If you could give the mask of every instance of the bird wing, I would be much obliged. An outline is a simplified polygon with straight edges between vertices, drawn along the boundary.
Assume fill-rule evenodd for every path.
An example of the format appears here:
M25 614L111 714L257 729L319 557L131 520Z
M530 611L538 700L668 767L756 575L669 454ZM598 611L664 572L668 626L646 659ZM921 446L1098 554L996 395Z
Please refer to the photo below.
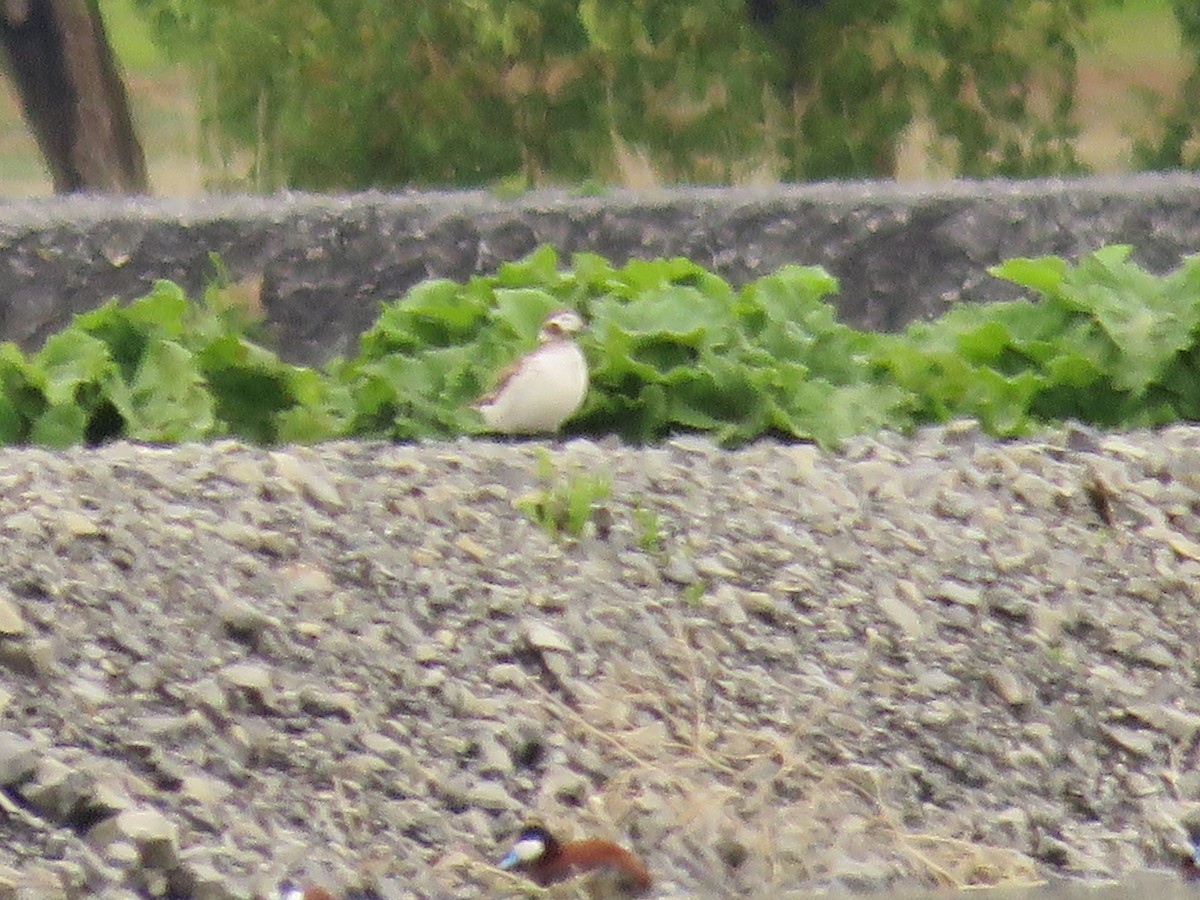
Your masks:
M476 401L475 406L480 407L494 402L507 385L519 372L528 357L521 357L508 365L497 374L495 386Z

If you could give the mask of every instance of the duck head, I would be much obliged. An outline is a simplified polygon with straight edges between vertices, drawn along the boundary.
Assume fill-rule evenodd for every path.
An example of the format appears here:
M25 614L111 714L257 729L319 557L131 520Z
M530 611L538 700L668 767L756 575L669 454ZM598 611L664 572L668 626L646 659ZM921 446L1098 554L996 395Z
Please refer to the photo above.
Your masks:
M532 824L524 828L511 849L498 863L499 867L506 870L527 870L538 864L552 861L560 852L559 842L542 825Z
M581 876L598 875L611 881L616 888L617 895L630 897L644 894L652 887L653 881L644 865L628 851L616 844L602 839L588 839L561 843L542 824L530 824L523 829L510 851L497 863L502 869L520 871L541 887L547 887Z

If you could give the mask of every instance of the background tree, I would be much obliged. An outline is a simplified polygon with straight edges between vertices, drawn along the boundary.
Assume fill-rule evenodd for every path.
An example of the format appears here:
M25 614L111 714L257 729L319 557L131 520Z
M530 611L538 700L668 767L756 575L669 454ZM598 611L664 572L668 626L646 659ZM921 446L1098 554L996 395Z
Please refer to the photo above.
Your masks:
M528 184L626 180L631 160L652 172L655 180L713 183L891 175L914 123L930 130L936 155L956 174L1016 176L1084 171L1074 151L1077 53L1087 40L1090 15L1121 0L655 0L409 0L401 11L392 0L223 0L137 0L179 54L194 59L201 78L207 132L229 149L253 149L266 185L323 189L445 184L476 185L514 176Z
M1200 168L1200 5L1192 0L1172 0L1172 7L1179 26L1184 50L1191 58L1191 68L1183 86L1173 103L1164 106L1155 97L1152 134L1135 143L1135 159L1142 167L1150 169Z
M899 0L776 0L772 3L748 2L751 20L757 22L771 49L776 64L768 70L768 78L780 105L779 116L784 125L777 142L784 163L781 175L788 179L857 176L889 177L895 173L896 148L913 117L912 74L904 64L900 39L904 31L895 25L902 8Z
M134 130L126 92L107 39L96 0L5 0L0 7L0 40L8 70L20 96L23 112L49 168L55 192L96 191L119 193L140 193L149 189L144 156Z

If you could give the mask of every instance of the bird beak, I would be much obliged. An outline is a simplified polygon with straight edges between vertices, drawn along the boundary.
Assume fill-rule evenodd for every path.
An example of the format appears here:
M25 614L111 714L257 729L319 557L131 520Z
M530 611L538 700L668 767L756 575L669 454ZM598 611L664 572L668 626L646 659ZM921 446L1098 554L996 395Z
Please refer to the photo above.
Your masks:
M520 861L515 851L510 851L504 858L499 861L498 865L500 869L508 870L516 867Z

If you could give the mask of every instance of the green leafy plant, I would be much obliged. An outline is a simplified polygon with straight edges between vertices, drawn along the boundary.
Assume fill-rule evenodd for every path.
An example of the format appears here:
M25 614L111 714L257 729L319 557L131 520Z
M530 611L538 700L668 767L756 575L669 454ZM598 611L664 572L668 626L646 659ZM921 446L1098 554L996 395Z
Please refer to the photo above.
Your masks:
M566 431L646 442L682 432L702 433L731 447L763 436L816 441L831 447L851 435L885 428L902 431L954 418L975 417L994 435L1018 435L1042 424L1069 418L1116 428L1200 420L1200 257L1187 258L1172 274L1153 276L1129 260L1129 248L1114 245L1071 264L1053 257L1009 260L991 271L1029 290L1031 299L981 305L962 304L935 321L915 323L899 334L863 333L838 322L828 299L837 282L819 268L787 267L737 289L686 259L635 261L618 267L595 255L579 254L564 268L550 247L466 283L427 281L384 309L353 357L317 370L287 364L247 336L253 321L222 306L215 294L196 304L168 281L123 307L114 301L82 315L30 356L12 344L0 344L0 442L62 446L120 438L167 443L231 435L263 444L354 436L409 440L481 433L484 425L471 405L504 365L531 346L546 312L565 306L584 311L591 325L580 338L591 368L590 394ZM603 480L546 475L533 514L560 532L576 534L606 490ZM648 516L639 520L639 543L658 544L658 525Z
M541 485L537 490L517 501L517 507L553 538L566 537L579 538L596 511L610 495L611 479L607 475L590 473L579 468L569 471L558 471L548 453L541 451L538 455L537 471Z
M1151 275L1129 261L1129 247L1112 245L1089 256L1073 267L1059 258L1014 259L994 268L991 272L1036 292L1039 300L960 307L932 323L913 325L902 336L880 337L880 359L895 380L917 403L915 422L974 416L996 434L1020 434L1032 423L1074 419L1106 426L1139 427L1200 418L1200 392L1197 388L1200 309L1200 259L1193 257L1166 278Z
M593 254L577 254L569 271L560 268L555 251L545 246L521 262L504 265L495 276L474 278L464 286L444 281L427 282L384 310L377 325L363 337L359 355L341 371L359 407L352 432L404 439L478 432L482 424L468 406L489 386L493 374L531 345L544 314L559 306L585 311L591 322L583 343L591 364L591 391L583 409L567 426L572 433L616 433L634 442L652 441L676 431L707 431L724 443L737 444L769 432L831 443L862 430L894 424L910 402L907 393L877 377L872 353L876 338L838 323L825 297L836 289L836 281L817 267L788 267L737 292L719 277L684 259L631 262L620 268Z
M963 304L934 322L916 323L897 336L861 332L839 323L827 298L837 286L820 268L787 267L738 290L687 260L635 261L619 268L594 255L578 254L567 271L548 248L461 287L438 281L418 289L387 311L365 340L361 357L347 369L421 370L426 377L398 383L371 375L372 389L353 393L386 401L367 410L370 427L397 437L479 430L467 407L495 370L529 345L542 314L558 305L585 310L592 324L582 340L593 372L589 398L567 428L574 433L616 433L634 442L654 441L678 431L702 431L731 446L769 433L834 445L850 435L883 428L901 430L958 417L977 417L993 434L1021 434L1037 423L1069 418L1127 427L1200 417L1197 380L1200 262L1192 257L1170 276L1153 276L1128 260L1129 247L1108 247L1071 265L1057 258L1011 260L991 271L1034 292L1038 299L981 305Z
M636 529L635 541L638 547L646 553L655 554L661 553L663 549L663 537L660 517L655 510L639 505L633 509L632 513Z
M97 442L117 437L170 443L229 434L261 442L330 438L343 431L350 398L343 387L314 371L289 365L240 334L230 318L204 304L189 303L180 287L162 280L149 294L122 307L115 300L75 318L70 327L48 339L44 347L26 361L15 347L6 344L0 352L3 401L0 405L0 437L54 446Z
M697 582L684 586L680 591L680 596L689 607L698 608L707 589L707 585L702 582Z

